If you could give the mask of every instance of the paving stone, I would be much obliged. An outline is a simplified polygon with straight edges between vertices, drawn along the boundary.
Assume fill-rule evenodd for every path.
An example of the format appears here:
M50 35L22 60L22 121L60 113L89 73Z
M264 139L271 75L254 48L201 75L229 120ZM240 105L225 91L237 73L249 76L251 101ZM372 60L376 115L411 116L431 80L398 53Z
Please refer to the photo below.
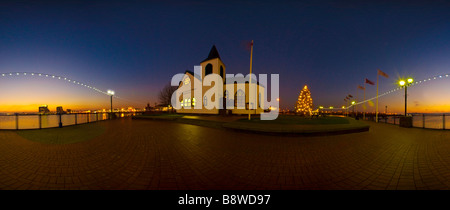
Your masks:
M317 190L330 189L407 190L450 189L450 131L420 129L416 128L407 129L392 125L367 122L371 127L369 132L315 137L276 136L242 132L183 124L167 121L154 121L121 119L97 123L107 129L105 133L93 139L72 144L56 145L33 142L23 138L14 131L0 131L0 189L24 189L28 190L65 189L69 190L134 189L194 190L209 189L267 189L271 190L284 189L296 189Z

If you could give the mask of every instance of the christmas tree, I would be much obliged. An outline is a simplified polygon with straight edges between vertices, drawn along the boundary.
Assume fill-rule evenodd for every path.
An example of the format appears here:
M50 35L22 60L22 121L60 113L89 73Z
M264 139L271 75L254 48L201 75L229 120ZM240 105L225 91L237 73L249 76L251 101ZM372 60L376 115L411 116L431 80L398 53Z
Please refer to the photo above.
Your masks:
M311 115L312 109L313 104L311 95L310 91L307 86L306 84L303 89L302 89L298 98L298 100L295 107L295 110L297 114L308 116Z

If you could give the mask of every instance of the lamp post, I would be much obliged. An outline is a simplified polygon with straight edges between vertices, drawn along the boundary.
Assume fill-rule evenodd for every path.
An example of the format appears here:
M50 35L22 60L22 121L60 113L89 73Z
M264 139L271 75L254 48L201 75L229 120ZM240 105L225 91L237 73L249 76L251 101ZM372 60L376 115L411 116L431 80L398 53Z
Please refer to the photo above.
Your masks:
M278 111L280 114L281 107L279 103L280 99L281 98L277 98L276 100L278 103ZM256 108L255 110L255 115L256 113Z
M354 106L356 102L354 101L351 102L351 103L353 107L353 114L355 114L355 106Z
M407 116L407 87L413 83L413 79L412 78L408 78L405 82L405 80L401 80L400 79L399 84L402 88L403 86L405 90L405 109L404 116Z
M109 90L108 89L107 94L110 95L110 103L111 105L110 114L112 118L113 109L112 102L113 97L115 93L113 90Z

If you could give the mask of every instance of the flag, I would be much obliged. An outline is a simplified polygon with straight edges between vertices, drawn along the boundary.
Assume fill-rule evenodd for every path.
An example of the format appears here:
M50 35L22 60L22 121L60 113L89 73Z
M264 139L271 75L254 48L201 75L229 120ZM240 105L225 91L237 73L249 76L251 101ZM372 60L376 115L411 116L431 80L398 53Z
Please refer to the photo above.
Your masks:
M387 74L378 69L378 73L376 74L381 75L387 78L389 77Z
M349 98L353 98L353 96L349 94L348 96Z
M242 40L241 45L245 50L250 51L252 46L253 46L253 41L243 41Z
M366 81L364 82L369 84L374 85L375 83L371 81L366 78L365 80Z
M358 85L358 88L363 90L366 89L362 86Z

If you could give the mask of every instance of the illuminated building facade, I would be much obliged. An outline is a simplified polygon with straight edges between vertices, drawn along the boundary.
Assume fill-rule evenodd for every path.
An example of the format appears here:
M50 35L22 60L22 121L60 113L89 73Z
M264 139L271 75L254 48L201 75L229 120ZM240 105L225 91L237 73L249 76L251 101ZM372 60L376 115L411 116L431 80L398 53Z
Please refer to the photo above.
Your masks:
M200 63L201 69L201 76L190 71L186 71L182 81L179 86L179 88L183 85L190 85L190 90L184 92L190 92L191 98L183 99L181 94L179 100L181 103L181 109L176 110L179 113L189 113L212 114L218 114L222 113L233 114L259 114L263 112L264 102L264 87L258 84L256 78L252 78L252 86L256 88L256 93L251 96L249 93L249 83L244 81L237 82L233 81L229 81L225 80L226 70L225 64L223 63L215 46L213 46L207 58ZM194 95L195 85L192 84L192 80L197 83L202 83L203 79L210 74L217 74L222 77L223 87L223 91L218 91L220 96L213 96L214 100L210 101L205 95L206 92L212 88L219 88L216 86L205 86L201 85L202 91L202 98L195 98ZM221 103L224 109L219 109L215 108L209 109L205 107L210 103ZM200 99L202 103L201 109L194 109L195 104L199 102ZM227 89L230 85L233 86L233 92L230 93Z

